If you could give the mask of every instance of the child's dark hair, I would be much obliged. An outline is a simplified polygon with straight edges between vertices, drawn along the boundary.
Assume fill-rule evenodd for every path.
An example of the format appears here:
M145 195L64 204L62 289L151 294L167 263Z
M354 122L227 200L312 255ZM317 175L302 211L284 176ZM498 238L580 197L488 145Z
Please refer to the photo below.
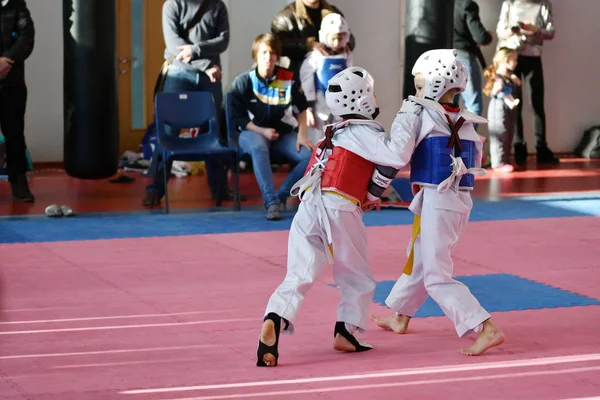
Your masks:
M492 89L497 75L496 71L505 60L513 54L516 53L516 50L502 47L495 54L493 60L493 64L487 67L484 72L484 76L486 79L486 83L483 89L483 93L487 96L491 96Z

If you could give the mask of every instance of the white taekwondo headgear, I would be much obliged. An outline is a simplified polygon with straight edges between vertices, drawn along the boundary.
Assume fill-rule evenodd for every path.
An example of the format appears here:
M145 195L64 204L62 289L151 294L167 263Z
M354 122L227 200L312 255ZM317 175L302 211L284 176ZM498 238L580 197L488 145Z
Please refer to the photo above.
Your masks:
M355 114L371 119L375 119L379 112L374 94L374 79L366 69L359 67L350 67L340 72L329 80L326 95L326 102L331 111L334 116L339 117L346 115Z
M342 42L342 46L345 46L348 42L350 38L350 31L347 23L343 17L339 14L335 13L331 13L326 15L323 19L321 23L319 34L319 42L327 45L328 41L327 40L329 34L333 34L346 33Z
M468 78L468 73L462 62L456 60L457 51L454 49L439 49L425 52L417 60L412 70L412 75L423 74L425 81L424 96L437 101L449 90L454 88L458 89L458 93L464 91Z

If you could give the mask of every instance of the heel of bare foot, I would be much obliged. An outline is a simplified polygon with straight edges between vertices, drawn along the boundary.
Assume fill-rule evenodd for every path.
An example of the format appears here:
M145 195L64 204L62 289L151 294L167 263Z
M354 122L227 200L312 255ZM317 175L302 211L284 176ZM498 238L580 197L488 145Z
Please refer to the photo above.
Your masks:
M262 325L257 353L257 366L272 367L276 367L279 355L278 350L279 333L281 325L281 317L271 312L265 319Z
M461 354L469 356L475 356L483 354L486 351L491 348L499 345L503 343L505 339L504 333L488 319L488 320L483 323L483 329L474 343L470 347L461 349Z
M392 331L398 334L406 334L411 317L400 315L395 314L389 317L377 317L373 315L370 316L371 320L378 326L383 329Z
M336 324L334 331L334 341L333 345L334 349L338 351L351 352L359 352L371 350L373 347L369 344L363 341L360 341L355 338L352 333L349 332L344 322L338 321Z

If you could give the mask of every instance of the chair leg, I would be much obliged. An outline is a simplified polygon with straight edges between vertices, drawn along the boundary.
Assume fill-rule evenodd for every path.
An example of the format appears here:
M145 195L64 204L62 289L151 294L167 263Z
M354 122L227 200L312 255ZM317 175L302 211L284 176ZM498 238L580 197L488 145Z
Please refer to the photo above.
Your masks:
M155 183L156 181L160 163L158 159L158 149L155 149L155 151L153 155L153 159L151 167L152 167L153 171L152 178ZM150 208L153 209L154 205L154 200L156 197L156 184L152 184L152 194L150 204Z
M234 163L233 173L235 181L234 186L234 210L237 211L241 211L241 200L240 181L240 177L239 162L235 156Z
M225 189L224 184L226 187L227 177L227 171L226 168L224 172L225 176L225 180L219 178L219 182L217 187L216 204L217 208L222 206L223 199L223 195L225 191Z
M166 214L169 214L169 207L168 188L168 183L167 176L168 176L166 168L167 168L167 163L165 158L165 160L163 170L164 189L165 191L165 210Z

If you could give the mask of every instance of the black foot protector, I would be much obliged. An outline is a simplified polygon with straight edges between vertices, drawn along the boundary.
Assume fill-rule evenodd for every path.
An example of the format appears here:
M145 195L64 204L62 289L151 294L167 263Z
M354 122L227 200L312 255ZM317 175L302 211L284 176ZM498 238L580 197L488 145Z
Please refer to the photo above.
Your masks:
M270 346L266 345L259 339L259 343L257 351L257 367L274 367L277 365L278 355L279 357L278 349L278 345L281 327L282 318L278 315L274 313L270 313L264 318L263 322L269 320L273 321L276 336L276 340L274 345ZM274 365L267 365L263 359L266 354L270 354L274 356L275 360ZM288 322L284 319L282 320L286 323L285 328L288 326Z
M335 326L334 333L334 337L339 334L351 343L355 348L355 352L360 352L365 351L372 350L372 347L362 345L353 335L349 333L345 326L345 323L341 321L337 321Z

